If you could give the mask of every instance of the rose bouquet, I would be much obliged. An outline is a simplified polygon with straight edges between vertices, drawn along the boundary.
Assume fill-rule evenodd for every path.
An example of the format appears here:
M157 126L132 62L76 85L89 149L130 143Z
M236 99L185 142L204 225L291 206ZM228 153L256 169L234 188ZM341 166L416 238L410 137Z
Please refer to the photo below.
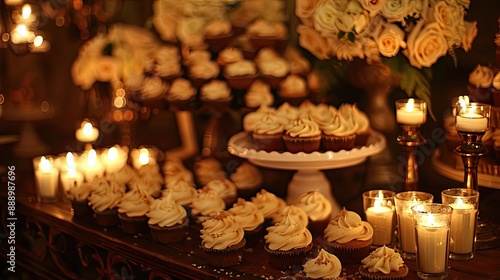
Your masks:
M303 0L296 0L296 14L300 20L297 30L299 37L299 45L306 49L319 59L324 60L331 58L350 61L356 58L365 59L367 63L382 62L389 66L392 72L398 73L401 77L400 87L410 95L414 95L430 102L430 67L446 54L451 54L456 63L455 48L463 48L466 52L470 50L473 41L477 34L476 22L465 21L464 16L470 4L470 0Z

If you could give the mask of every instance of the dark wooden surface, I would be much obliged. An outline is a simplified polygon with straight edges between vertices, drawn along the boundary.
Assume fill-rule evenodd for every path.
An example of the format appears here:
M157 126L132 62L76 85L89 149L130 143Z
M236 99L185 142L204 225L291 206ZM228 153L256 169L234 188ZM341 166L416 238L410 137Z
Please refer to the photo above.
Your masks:
M109 251L141 264L154 270L175 271L179 272L181 278L202 279L224 279L228 278L253 279L277 279L283 277L291 277L295 273L291 271L281 271L274 269L267 264L268 257L262 247L263 243L259 243L254 249L245 251L241 264L235 267L222 269L208 266L204 257L204 252L199 246L200 242L198 225L191 225L187 232L187 237L184 241L169 245L158 244L151 240L149 234L139 235L126 234L118 227L105 228L97 225L92 215L80 217L72 217L70 204L65 202L59 202L51 204L42 204L34 202L34 197L18 197L18 213L28 216L60 231L76 238L99 246ZM500 249L478 250L474 259L467 261L449 261L449 279L500 279ZM354 278L359 278L356 272L359 265L343 265L343 277ZM418 279L416 272L416 261L404 260L410 269L407 279ZM315 239L316 249L322 243Z

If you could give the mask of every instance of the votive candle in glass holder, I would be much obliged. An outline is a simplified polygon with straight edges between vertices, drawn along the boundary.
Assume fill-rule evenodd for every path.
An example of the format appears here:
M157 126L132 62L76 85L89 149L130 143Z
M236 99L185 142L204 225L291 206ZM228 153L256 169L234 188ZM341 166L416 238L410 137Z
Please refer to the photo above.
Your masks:
M489 119L491 107L489 104L475 103L470 103L468 104L463 104L457 107L456 124L455 122L457 131L464 133L485 133L489 128Z
M65 168L61 168L60 175L60 179L64 194L63 199L67 200L67 195L70 189L80 186L84 179L83 174L77 170L77 167L75 159L72 153L68 152L66 156L66 163Z
M106 174L111 174L120 170L127 164L128 156L128 147L122 147L118 145L115 145L108 149L105 149L101 155L101 159L105 166L105 170Z
M131 150L131 155L130 153L132 165L135 169L139 169L143 166L148 165L156 165L157 163L158 150L154 147L139 147L139 148Z
M41 156L33 159L33 163L35 172L36 186L36 193L38 201L44 203L49 203L54 202L58 200L59 171L54 165L54 159L50 156Z
M408 99L402 99L396 101L396 119L397 123L401 125L416 126L420 126L426 122L427 109L427 105L426 101L418 99L410 98Z
M418 191L406 191L395 194L395 205L396 209L398 230L397 229L398 237L398 250L401 256L406 259L415 259L416 257L415 225L411 208L412 207L418 204L425 203L433 203L433 195L429 193Z
M479 191L466 188L452 188L441 191L441 195L443 204L451 206L453 209L451 220L450 245L450 258L454 260L468 260L474 258L475 248L476 232L478 216Z
M97 153L93 148L87 152L84 152L80 158L80 166L86 182L92 182L95 177L102 177L104 174L105 168L101 161L101 157L97 155Z
M422 279L443 279L447 278L448 274L449 244L450 237L451 219L453 208L447 205L432 203L416 204L411 209L414 217L416 238L416 248L417 276Z
M394 234L394 214L395 210L394 205L394 198L395 192L388 190L371 190L363 193L363 205L367 221L372 227L374 231L372 245L377 246L389 245L393 244Z
M80 128L77 129L75 133L75 137L79 142L86 143L92 143L96 141L98 139L99 135L99 130L95 127L93 125L90 121L86 120L84 120L81 124Z

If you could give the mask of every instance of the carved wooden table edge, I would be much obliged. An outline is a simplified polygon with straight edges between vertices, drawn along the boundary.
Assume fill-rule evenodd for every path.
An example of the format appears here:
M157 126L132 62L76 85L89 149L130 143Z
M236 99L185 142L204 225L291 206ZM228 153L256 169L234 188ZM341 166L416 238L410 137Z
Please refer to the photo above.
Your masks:
M187 233L187 239L178 243L166 245L155 243L148 234L140 235L133 235L125 233L118 227L105 228L97 225L92 215L79 217L71 215L71 205L66 202L59 202L48 204L37 203L34 197L18 197L17 212L55 229L50 232L57 236L59 233L73 237L78 241L78 249L96 250L88 256L95 261L102 254L101 249L107 251L107 257L103 257L96 269L99 278L113 278L117 272L122 273L121 277L126 278L127 274L148 273L148 279L229 279L233 278L246 279L294 279L295 272L285 272L274 269L267 265L267 255L261 246L245 252L242 263L237 266L229 268L214 268L207 265L203 252L199 245L199 225L191 225ZM500 249L478 250L474 259L467 261L449 261L449 279L500 279L500 269L497 264L500 257ZM359 279L358 265L343 265L342 277L350 279ZM416 262L412 260L404 260L410 269L407 279L418 279L416 272ZM65 271L66 277L82 279L70 271Z

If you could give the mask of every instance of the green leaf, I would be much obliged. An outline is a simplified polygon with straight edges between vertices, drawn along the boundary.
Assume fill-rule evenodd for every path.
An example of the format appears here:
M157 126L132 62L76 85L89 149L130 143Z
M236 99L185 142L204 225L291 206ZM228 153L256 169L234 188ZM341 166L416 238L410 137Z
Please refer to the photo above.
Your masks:
M339 31L338 36L337 34L338 39L340 39L344 37L346 33L342 31Z
M403 71L401 71L401 81L400 85L403 90L410 96L415 96L421 99L426 101L428 105L428 111L433 119L436 120L435 116L433 112L431 104L431 100L430 81L432 77L432 70L429 68L419 69L415 68L408 64L403 67Z
M347 36L349 41L354 42L355 38L355 34L351 32L349 32Z

